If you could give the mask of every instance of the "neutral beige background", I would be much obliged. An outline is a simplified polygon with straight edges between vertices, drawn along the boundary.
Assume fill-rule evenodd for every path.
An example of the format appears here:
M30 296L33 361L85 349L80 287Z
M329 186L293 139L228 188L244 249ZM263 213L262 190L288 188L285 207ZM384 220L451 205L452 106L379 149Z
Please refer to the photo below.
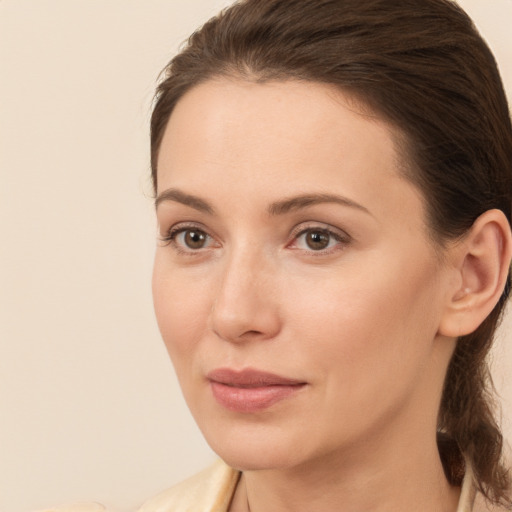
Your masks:
M144 499L202 467L214 457L201 438L184 405L154 321L150 293L150 273L154 242L154 229L148 177L148 119L153 88L158 73L182 41L196 26L228 2L217 0L0 0L0 231L0 512L20 512L74 500L97 500L118 511L134 510ZM512 0L466 0L461 2L472 14L497 55L510 94L512 86ZM512 370L512 325L497 347L495 376L504 401L505 429L512 433L512 386L508 376Z

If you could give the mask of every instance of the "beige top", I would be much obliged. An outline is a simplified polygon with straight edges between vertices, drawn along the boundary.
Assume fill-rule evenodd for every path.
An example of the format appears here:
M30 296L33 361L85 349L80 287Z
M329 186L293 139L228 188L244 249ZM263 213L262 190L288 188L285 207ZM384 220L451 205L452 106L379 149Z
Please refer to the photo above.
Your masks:
M209 468L174 486L146 502L138 512L227 512L230 503L240 477L240 472L231 468L219 460ZM505 510L498 507L487 507L483 499L475 490L472 471L468 470L463 480L460 499L456 512L498 512ZM96 504L76 504L45 510L40 512L107 512L106 508Z

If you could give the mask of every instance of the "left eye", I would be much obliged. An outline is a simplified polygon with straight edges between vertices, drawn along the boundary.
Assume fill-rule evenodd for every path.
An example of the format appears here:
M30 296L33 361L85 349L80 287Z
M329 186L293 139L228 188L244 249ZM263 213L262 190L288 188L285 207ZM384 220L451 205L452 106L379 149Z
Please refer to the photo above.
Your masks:
M297 236L294 244L297 248L306 250L317 251L328 249L340 242L340 237L329 231L324 229L312 228L302 232Z

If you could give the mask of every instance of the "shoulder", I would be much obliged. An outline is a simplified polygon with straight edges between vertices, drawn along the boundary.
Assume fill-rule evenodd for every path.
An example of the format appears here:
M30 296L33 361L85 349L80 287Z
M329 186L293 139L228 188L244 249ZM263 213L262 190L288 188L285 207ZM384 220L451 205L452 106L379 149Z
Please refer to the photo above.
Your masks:
M228 466L223 461L218 461L212 466L152 498L143 505L139 512L226 512L241 474Z

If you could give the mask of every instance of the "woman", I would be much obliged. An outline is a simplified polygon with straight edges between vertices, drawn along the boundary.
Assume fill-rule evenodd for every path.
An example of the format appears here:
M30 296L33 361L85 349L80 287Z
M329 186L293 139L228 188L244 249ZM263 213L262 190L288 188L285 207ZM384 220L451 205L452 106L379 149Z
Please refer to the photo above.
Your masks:
M508 293L511 240L512 131L507 103L494 59L465 13L449 0L246 0L231 7L202 27L168 66L158 90L152 121L152 166L160 239L155 260L153 288L157 319L188 404L207 441L224 462L147 503L142 511L399 511L446 512L478 510L486 503L495 510L512 509L509 473L502 459L502 437L493 416L486 357Z

